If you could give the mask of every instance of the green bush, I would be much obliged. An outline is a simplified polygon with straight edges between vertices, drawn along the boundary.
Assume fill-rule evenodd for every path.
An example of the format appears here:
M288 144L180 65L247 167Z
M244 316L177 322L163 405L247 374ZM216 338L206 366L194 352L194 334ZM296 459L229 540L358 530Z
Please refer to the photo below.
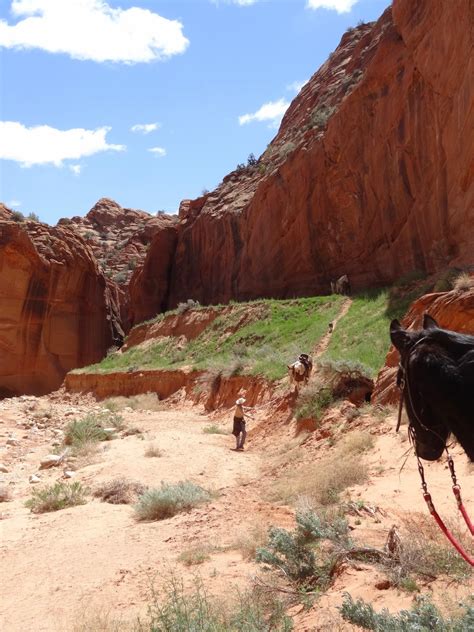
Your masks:
M77 450L79 450L86 445L88 445L111 439L111 433L105 431L105 428L115 428L115 430L119 430L123 428L123 418L115 412L108 411L101 415L91 414L86 415L83 419L71 422L65 429L64 444L72 447Z
M267 546L257 548L256 561L263 564L268 568L273 568L283 572L284 576L299 584L317 586L324 589L330 582L330 561L323 560L318 564L314 545L325 539L348 543L348 523L342 519L337 519L333 525L328 525L312 511L296 512L296 529L292 532L275 526L269 529Z
M160 488L149 489L140 497L135 509L137 520L162 520L173 516L180 512L187 511L203 503L211 501L211 497L210 493L201 487L189 481L183 481L176 484L168 484L162 483Z
M290 632L293 628L291 619L286 616L284 604L278 599L255 589L239 595L236 603L230 607L212 599L206 592L200 580L196 579L193 591L186 592L182 582L173 577L164 588L162 595L154 594L153 603L149 606L148 621L139 623L138 632Z
M25 217L22 212L15 210L13 211L12 212L11 219L14 221L19 223L25 221Z
M320 384L311 384L299 393L297 404L295 410L295 414L297 419L311 418L315 419L319 419L327 408L332 404L333 400L332 388L324 386Z
M340 611L343 618L348 621L365 629L377 632L428 632L432 630L438 632L468 632L474 629L474 609L472 604L463 604L464 614L458 617L445 619L428 597L418 597L411 611L403 610L396 615L392 615L384 608L381 613L376 613L371 605L360 599L354 602L351 596L346 593Z
M222 428L214 424L212 424L203 428L203 433L208 434L218 434L225 435L229 434L229 431Z
M87 490L78 482L69 483L57 482L54 485L34 490L31 498L25 502L25 506L31 509L32 513L42 513L56 511L72 506L81 505L86 503L85 497Z

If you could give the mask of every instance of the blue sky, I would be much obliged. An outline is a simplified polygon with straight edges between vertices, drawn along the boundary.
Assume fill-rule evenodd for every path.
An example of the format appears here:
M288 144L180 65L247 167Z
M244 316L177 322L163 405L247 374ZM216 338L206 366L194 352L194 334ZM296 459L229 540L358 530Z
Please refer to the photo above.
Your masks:
M244 162L252 151L257 157L273 138L286 105L296 96L298 84L309 78L335 48L345 30L359 22L377 19L389 3L385 0L0 0L1 101L0 106L0 200L25 213L36 212L43 221L53 224L61 217L84 215L100 197L111 197L124 206L151 211L177 212L180 200L199 196L204 188L211 190L240 162Z

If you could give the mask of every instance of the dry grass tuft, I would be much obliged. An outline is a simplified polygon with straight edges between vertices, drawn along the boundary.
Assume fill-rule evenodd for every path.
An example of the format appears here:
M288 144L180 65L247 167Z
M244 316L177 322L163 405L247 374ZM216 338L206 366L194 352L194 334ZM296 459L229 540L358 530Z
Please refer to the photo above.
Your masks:
M399 566L394 570L398 582L413 574L435 578L441 575L445 575L456 581L461 582L472 576L473 572L465 561L460 557L441 532L431 517L424 514L413 513L403 517L403 529L401 537L401 541ZM474 553L472 541L462 533L456 525L448 522L448 527L462 545L467 552Z
M139 496L143 494L146 490L145 486L139 483L123 478L118 478L99 486L94 493L95 497L101 498L102 501L112 504L131 504L136 502Z
M159 447L152 443L147 446L147 447L145 451L145 456L150 458L155 457L162 457L164 453Z
M468 291L474 289L474 276L472 276L467 273L461 273L456 279L453 283L453 289L458 292L463 292Z
M178 556L178 561L182 562L187 567L199 565L209 560L210 558L210 553L213 548L208 544L200 544L185 550Z
M104 407L109 410L114 412L124 410L125 408L129 408L133 410L145 410L158 411L162 409L162 405L157 394L152 392L141 394L129 397L120 396L109 398L103 402Z
M294 503L301 496L307 497L314 506L336 504L339 500L339 495L348 487L362 483L367 480L368 474L367 467L361 458L362 453L373 446L373 439L368 432L355 431L345 436L335 450L319 461L306 464L295 469L287 470L280 475L270 494L270 499L286 503Z
M231 548L239 550L244 560L254 560L255 558L257 549L263 546L267 540L268 529L268 525L259 524L244 530L231 546Z
M6 485L0 485L0 502L7 502L11 500L12 498L10 490Z

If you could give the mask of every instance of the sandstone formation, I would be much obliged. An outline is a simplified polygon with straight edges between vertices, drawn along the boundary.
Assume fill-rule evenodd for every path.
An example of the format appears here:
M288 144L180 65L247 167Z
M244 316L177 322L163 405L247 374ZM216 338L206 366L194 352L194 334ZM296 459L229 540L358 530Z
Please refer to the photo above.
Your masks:
M114 302L110 285L99 269L90 248L67 227L52 228L38 222L28 221L17 222L4 220L4 212L0 224L0 397L15 394L44 394L59 387L67 371L75 367L86 365L100 360L112 344L120 343L123 333L120 328L118 306Z
M347 272L353 288L386 284L414 269L430 274L448 265L462 266L472 263L474 236L474 108L473 5L471 0L395 0L376 23L348 29L336 51L309 81L287 111L278 134L261 157L226 176L214 192L181 204L174 256L170 255L175 237L155 238L142 270L133 283L135 323L190 297L206 304L268 296L280 298L329 292L329 282Z
M440 327L467 334L474 335L474 288L463 292L455 291L440 293L428 294L415 301L403 320L403 325L410 329L421 329L423 316L426 312L436 319ZM396 385L396 376L399 360L399 352L392 346L387 356L385 365L378 375L372 398L373 403L386 404L393 404L397 402L400 395Z

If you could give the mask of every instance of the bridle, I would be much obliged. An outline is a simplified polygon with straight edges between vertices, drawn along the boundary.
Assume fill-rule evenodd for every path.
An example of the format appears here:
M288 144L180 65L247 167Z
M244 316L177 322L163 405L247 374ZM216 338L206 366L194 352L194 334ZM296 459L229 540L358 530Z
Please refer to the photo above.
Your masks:
M464 506L461 495L461 489L457 481L453 459L449 452L446 441L433 430L425 426L420 419L413 404L413 400L408 375L408 371L410 356L413 351L418 345L426 340L426 335L413 345L406 355L404 362L400 361L397 379L397 385L400 390L400 397L396 430L397 433L400 427L404 401L408 412L406 401L408 399L411 410L417 421L424 430L433 433L443 442L452 481L452 490L456 500L458 508L470 532L474 537L474 527ZM474 559L464 549L447 527L438 513L431 498L425 478L424 468L416 448L418 442L415 428L408 414L409 420L408 432L410 443L413 445L423 492L423 497L431 514L443 533L466 562L474 567Z

